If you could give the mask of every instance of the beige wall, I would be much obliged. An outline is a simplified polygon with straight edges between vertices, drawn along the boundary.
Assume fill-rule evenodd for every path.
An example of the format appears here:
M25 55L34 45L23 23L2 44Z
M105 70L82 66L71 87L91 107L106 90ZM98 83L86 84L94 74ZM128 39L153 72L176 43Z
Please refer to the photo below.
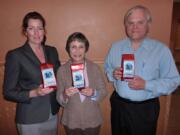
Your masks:
M112 42L125 37L123 23L123 17L126 10L135 5L140 4L147 6L152 12L153 19L153 23L150 35L159 39L163 41L168 44L170 35L170 28L172 9L172 0L147 0L149 1L143 0L88 0L47 0L1 0L0 9L0 17L1 15L0 28L1 32L0 33L1 40L0 41L1 46L0 53L0 61L4 62L4 57L7 50L12 49L19 46L24 42L25 38L21 34L21 24L23 16L28 12L36 10L40 12L46 18L47 24L47 33L48 43L57 47L60 54L62 60L67 60L67 55L64 49L65 43L68 35L73 32L78 31L84 32L90 40L91 46L88 56L94 60L103 60ZM100 48L102 53L98 53Z
M1 72L0 77L3 78L3 65L6 52L9 50L20 46L24 43L25 39L21 34L21 24L23 16L28 12L36 10L42 14L46 18L47 24L47 43L54 46L58 49L59 54L62 61L66 61L68 57L64 49L66 40L69 34L73 32L78 31L83 32L88 38L90 42L90 49L88 53L87 57L96 62L103 68L103 61L112 42L125 37L124 29L123 24L123 17L127 9L135 5L140 4L146 6L151 10L153 18L153 22L150 34L149 35L158 39L164 42L169 46L170 32L171 23L172 7L172 0L103 0L12 0L1 0L0 9L0 15L1 19L0 24L0 61L1 65L0 70ZM3 133L9 134L15 131L13 120L14 116L14 109L15 105L9 102L3 100L2 95L0 95L0 134ZM167 120L170 97L161 97L161 114L159 122L158 135L163 135ZM109 99L107 98L103 104L102 107L105 120L102 130L102 135L110 135L110 112ZM112 92L112 86L108 83L107 83L110 93ZM1 130L9 128L13 130ZM1 80L0 85L3 85Z

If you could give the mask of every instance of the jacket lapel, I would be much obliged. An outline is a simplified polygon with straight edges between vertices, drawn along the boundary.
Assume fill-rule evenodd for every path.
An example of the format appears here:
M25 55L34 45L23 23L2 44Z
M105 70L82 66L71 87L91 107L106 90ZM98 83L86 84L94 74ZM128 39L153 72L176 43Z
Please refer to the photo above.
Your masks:
M23 47L23 51L21 51L25 54L23 55L26 55L28 59L32 61L34 64L39 65L41 64L39 60L31 48L27 42L26 42Z
M87 68L87 74L89 82L89 87L90 87L94 89L96 85L95 83L96 81L92 79L96 78L94 77L94 73L92 71L92 66L91 62L87 59L86 58L86 62L87 66L86 64Z
M50 52L48 48L44 45L41 47L43 47L45 60L46 63L51 63L50 56Z

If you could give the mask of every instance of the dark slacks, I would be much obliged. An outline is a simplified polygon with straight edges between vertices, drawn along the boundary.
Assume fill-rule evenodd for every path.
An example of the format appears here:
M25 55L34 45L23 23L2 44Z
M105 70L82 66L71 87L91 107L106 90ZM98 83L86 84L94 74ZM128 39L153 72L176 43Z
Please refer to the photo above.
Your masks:
M79 128L73 129L71 129L66 126L64 126L65 128L66 134L69 135L99 135L100 131L100 127L102 126L100 126L93 128L88 128L84 129L84 130Z
M114 91L110 98L111 106L111 121L112 135L155 135L156 133L157 122L159 114L160 107L159 100L158 98L147 100L148 101L136 102L130 101L126 99L122 98Z

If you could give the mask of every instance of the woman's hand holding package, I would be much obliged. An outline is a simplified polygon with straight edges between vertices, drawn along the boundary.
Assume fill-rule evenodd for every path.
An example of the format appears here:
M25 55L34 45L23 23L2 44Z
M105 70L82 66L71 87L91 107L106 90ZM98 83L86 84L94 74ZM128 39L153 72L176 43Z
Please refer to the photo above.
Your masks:
M94 94L94 90L92 88L86 87L88 88L83 89L79 92L82 92L80 93L86 96L92 96Z
M32 97L44 96L54 91L54 89L52 88L43 88L41 84L38 88L31 90L29 96Z
M64 91L64 93L65 95L69 97L70 97L79 92L80 91L76 88L72 87L69 88Z

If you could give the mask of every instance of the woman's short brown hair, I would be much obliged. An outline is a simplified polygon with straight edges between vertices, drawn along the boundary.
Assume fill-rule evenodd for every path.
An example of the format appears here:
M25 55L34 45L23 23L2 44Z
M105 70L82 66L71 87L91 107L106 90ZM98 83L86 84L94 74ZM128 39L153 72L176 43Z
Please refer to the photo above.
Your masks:
M66 50L68 53L69 55L70 51L70 46L71 42L76 41L77 41L81 42L85 44L85 52L87 52L89 48L89 42L87 38L86 39L85 35L80 32L75 32L71 34L68 38L66 44Z

